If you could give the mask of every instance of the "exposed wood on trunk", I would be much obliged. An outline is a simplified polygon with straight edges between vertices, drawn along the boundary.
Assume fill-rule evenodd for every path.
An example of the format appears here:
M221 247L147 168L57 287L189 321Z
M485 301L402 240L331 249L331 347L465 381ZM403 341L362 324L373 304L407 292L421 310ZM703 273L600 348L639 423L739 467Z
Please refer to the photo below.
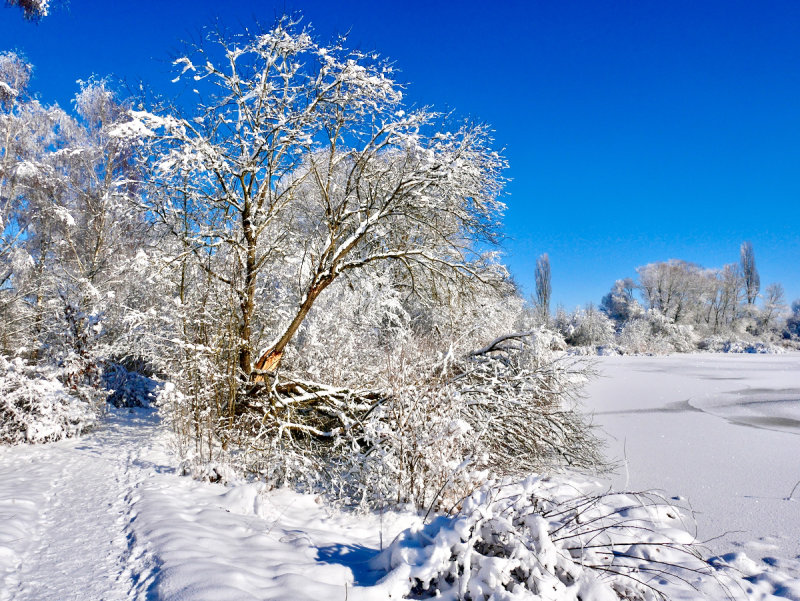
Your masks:
M293 319L275 344L259 358L254 367L257 371L274 371L278 366L282 358L285 349L301 325L317 298L321 293L331 282L334 278L326 278L316 284L311 286ZM254 377L254 382L263 382L263 376L256 373Z

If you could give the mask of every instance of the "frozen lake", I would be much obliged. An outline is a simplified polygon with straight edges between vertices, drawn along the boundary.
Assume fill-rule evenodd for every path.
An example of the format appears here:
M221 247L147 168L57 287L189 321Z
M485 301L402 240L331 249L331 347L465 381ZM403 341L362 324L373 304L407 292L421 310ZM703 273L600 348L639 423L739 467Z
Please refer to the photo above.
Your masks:
M621 464L609 481L615 488L633 490L656 489L694 509L699 539L705 541L714 552L726 552L742 546L750 556L800 557L800 485L791 500L787 498L800 478L800 352L784 355L730 355L712 354L674 355L667 357L600 357L597 367L602 375L589 384L584 407L594 415L594 422L607 433L607 454Z
M657 489L694 509L699 540L708 540L708 548L720 553L742 548L752 557L800 557L800 487L788 498L800 476L800 353L781 355L694 354L663 357L600 357L598 366L601 376L589 384L584 407L594 415L594 422L607 433L607 455L621 463L610 481L616 489Z

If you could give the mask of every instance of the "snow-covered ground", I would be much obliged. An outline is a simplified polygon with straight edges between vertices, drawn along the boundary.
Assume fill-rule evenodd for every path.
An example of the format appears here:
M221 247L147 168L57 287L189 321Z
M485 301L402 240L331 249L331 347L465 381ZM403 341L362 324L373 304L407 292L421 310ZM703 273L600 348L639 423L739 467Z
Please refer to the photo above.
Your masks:
M423 530L407 531L395 546L389 544L399 531L422 522L415 514L354 515L328 508L321 499L284 490L266 492L256 483L225 487L178 476L167 434L152 411L114 411L99 429L81 438L43 445L0 448L0 601L106 600L161 601L220 601L334 599L381 601L409 591L408 574L425 574L453 592L457 584L447 574L450 555L460 548L464 571L472 561L475 586L491 586L510 564L493 555L471 556L460 537L471 528L499 527L498 544L513 534L506 514L513 509L524 517L520 527L533 537L526 548L534 570L547 570L548 561L558 561L572 575L556 577L556 569L533 580L555 585L546 595L505 592L497 599L606 600L616 597L607 586L593 586L579 561L571 564L566 544L585 545L579 530L587 527L591 541L598 541L589 511L620 510L620 537L635 520L652 515L664 530L648 530L648 536L687 540L681 515L657 507L627 508L637 497L613 496L594 504L573 522L574 536L548 534L546 522L527 511L528 496L514 497L507 487L460 521L436 520ZM588 405L612 437L609 452L627 462L612 479L619 489L660 489L695 509L700 540L724 534L707 545L738 570L720 569L726 588L715 586L718 576L697 575L698 582L669 590L678 599L800 599L800 489L787 499L800 474L800 355L772 356L686 355L661 358L637 357L602 358L599 365L605 376L590 385ZM553 498L592 484L546 479L524 485ZM638 562L632 546L621 545L614 553L621 561ZM672 560L671 547L658 547Z
M263 496L260 485L246 484L228 488L176 475L175 459L167 449L169 438L153 413L147 410L113 412L100 429L83 437L44 445L0 447L0 601L113 601L131 599L146 601L213 601L355 599L386 599L387 587L371 587L382 573L370 572L367 562L400 531L419 520L418 516L393 514L352 516L325 507L318 498L281 489Z
M623 463L611 481L616 489L659 489L694 508L699 538L717 553L743 547L751 557L800 557L800 485L791 500L787 499L800 478L800 353L781 355L692 354L661 357L600 357L598 365L602 376L590 384L584 406L595 415L594 422L609 434L608 454Z

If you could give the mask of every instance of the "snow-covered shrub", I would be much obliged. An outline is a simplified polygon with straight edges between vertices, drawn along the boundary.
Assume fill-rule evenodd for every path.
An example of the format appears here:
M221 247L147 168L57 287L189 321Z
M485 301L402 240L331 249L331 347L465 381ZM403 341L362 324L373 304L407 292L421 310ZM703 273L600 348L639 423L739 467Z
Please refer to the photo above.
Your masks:
M660 588L669 585L671 591L681 590L701 599L706 594L725 596L725 577L699 555L693 536L686 532L687 524L681 511L652 494L598 494L592 490L578 491L575 483L532 476L519 483L488 484L472 494L452 517L438 516L425 526L407 530L370 563L373 569L387 571L382 583L392 585L392 593L414 599L434 598L447 600L494 601L514 601L551 599L562 601L663 600Z
M637 354L642 354L653 353L658 354L661 349L655 349L656 345L652 333L652 329L648 320L642 318L638 318L624 323L617 337L617 341L619 345L626 353Z
M107 401L118 407L151 407L157 399L161 384L157 381L138 372L128 370L124 365L114 362L109 362L104 366L102 378L104 386L110 393Z
M792 340L800 340L800 299L793 301L791 307L791 314L787 319L782 334L785 339Z
M552 353L553 335L546 330L505 335L466 355L455 357L449 354L436 361L411 361L390 367L386 396L371 408L361 423L350 460L355 464L339 472L353 490L350 496L374 504L382 502L408 502L423 508L452 506L489 476L520 475L557 466L597 469L602 463L599 441L574 405L581 388L591 372L592 365Z
M665 324L662 316L656 312L651 311L624 324L617 336L617 343L622 352L628 354L649 354L660 355L675 352L675 348L668 330L671 324ZM692 329L688 326L674 326L673 330L679 328Z
M550 350L558 337L546 330L505 335L470 353L437 353L420 338L383 355L383 370L364 375L374 385L361 389L323 385L282 370L251 395L246 408L233 426L198 407L195 415L182 392L167 384L158 402L181 437L187 472L208 478L204 466L229 466L262 478L274 486L287 484L303 490L325 490L336 500L365 507L409 503L425 509L454 505L491 476L519 475L564 465L589 469L601 466L600 442L574 404L592 366ZM210 442L201 438L213 432L219 437Z
M652 348L649 352L656 354L671 352L685 353L695 351L697 342L697 335L692 325L676 324L656 309L651 309L645 314L644 318L650 326Z
M580 309L575 311L566 318L557 316L557 326L568 345L579 347L593 347L611 344L614 340L615 327L613 321L604 313L590 305L586 310Z
M697 349L712 352L725 353L767 354L784 352L781 348L768 342L761 341L751 336L726 336L718 335L704 338L698 342Z
M98 409L98 397L89 390L81 388L70 390L58 379L56 371L28 366L19 358L9 361L0 356L0 443L36 443L53 441L81 434L95 423Z
M410 503L418 508L428 508L444 499L450 500L464 497L482 483L489 456L488 449L482 435L467 419L465 400L454 387L448 385L448 365L428 363L401 356L389 366L389 396L378 404L363 423L363 445L357 445L346 460L353 463L353 467L343 465L342 476L346 495L369 505Z

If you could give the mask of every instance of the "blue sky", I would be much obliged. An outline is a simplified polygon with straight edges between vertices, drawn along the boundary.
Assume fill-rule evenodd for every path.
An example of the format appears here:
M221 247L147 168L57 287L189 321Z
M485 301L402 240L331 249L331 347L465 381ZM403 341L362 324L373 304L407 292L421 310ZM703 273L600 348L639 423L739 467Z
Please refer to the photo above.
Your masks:
M256 20L269 23L283 11L301 11L323 40L349 30L351 45L392 58L409 88L408 99L492 124L510 162L506 225L506 262L526 292L532 291L535 260L544 251L551 256L554 302L570 307L600 300L616 279L635 275L636 266L677 257L713 268L737 260L740 242L752 240L763 287L776 280L784 285L789 300L800 297L800 3L791 1L651 1L647 0L506 2L383 2L347 0L336 2L247 1L227 2L196 0L105 2L71 0L37 25L24 22L18 9L0 8L0 48L21 50L36 67L34 86L43 101L67 105L77 88L75 80L112 74L133 82L141 78L157 90L172 94L170 58L181 49L180 40L197 38L202 28L217 21L235 30Z

